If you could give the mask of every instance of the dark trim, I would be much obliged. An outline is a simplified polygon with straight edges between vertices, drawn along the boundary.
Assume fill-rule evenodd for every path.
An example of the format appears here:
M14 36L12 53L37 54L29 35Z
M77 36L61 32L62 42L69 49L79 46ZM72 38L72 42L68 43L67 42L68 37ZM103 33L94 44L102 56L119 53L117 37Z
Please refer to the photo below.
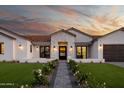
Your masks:
M39 47L40 49L39 50L40 58L50 58L50 49L51 51L50 46L41 46ZM46 54L45 52L45 48L47 47L49 47L49 57L46 57L45 53ZM41 51L41 47L43 47L44 49L43 54L44 52L44 57L40 56L42 55Z
M62 60L66 60L67 58L67 46L59 46L59 59ZM65 47L65 57L62 58L60 55L60 49L61 47Z
M2 51L1 52L2 49L2 45L1 47L2 43L4 46L4 42L0 42L0 48L0 54L5 54L3 53L1 53ZM5 49L4 51L5 53Z
M93 42L98 40L99 39L109 35L118 31L120 31L124 32L124 27L123 27L121 28L120 28L116 30L110 32L104 35L100 36L93 41Z
M84 32L82 32L82 31L77 29L73 27L70 28L66 30L68 31L71 30L76 31L82 34L92 38L92 36Z
M16 39L16 38L11 36L4 33L0 32L0 34L7 37L12 39Z
M32 45L30 45L30 53L32 53Z
M52 35L56 34L60 32L63 32L73 36L76 37L76 35L66 30L62 29L58 31L51 34Z
M83 58L82 51L82 47L86 47L86 57L87 59L88 52L87 48L88 50L87 46L77 46L75 47L76 49L76 58L78 59ZM77 47L81 47L81 57L78 57L77 54Z
M5 31L14 35L16 35L23 38L27 40L24 36L16 33L11 30L8 29L0 26L0 30L1 29Z

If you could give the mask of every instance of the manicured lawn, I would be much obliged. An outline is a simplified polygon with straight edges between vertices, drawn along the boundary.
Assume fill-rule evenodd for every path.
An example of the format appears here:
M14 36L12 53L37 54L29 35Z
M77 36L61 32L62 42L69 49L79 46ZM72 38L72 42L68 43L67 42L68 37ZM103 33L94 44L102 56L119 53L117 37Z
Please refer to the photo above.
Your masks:
M95 64L92 63L88 64L80 64L79 67L80 65L80 70L83 72L91 72L91 74L97 79L95 80L105 81L106 83L106 87L108 87L115 88L113 87L118 88L124 88L124 68L123 68L109 64Z
M26 64L12 63L0 63L0 87L15 87L20 86L25 84L29 84L29 86L32 82L33 78L33 72L32 74L33 69L35 69L42 68L42 64L30 64L26 63L28 64L24 63Z

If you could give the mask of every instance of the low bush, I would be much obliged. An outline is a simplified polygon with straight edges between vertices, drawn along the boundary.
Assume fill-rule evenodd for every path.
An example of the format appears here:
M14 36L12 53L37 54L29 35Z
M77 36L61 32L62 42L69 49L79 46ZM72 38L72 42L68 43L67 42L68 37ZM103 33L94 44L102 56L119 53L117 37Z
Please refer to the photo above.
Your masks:
M49 66L50 65L43 65L42 69L42 73L45 75L49 75L52 70Z
M39 85L48 86L49 82L46 76L46 74L45 76L42 72L42 69L37 69L39 70L35 70L33 71L34 77L34 82L32 83Z
M48 64L43 64L43 65L42 69L38 69L33 71L34 79L33 85L41 85L45 87L48 87L49 83L49 78L48 77L52 71L54 68L55 70L55 68L57 65L58 64L58 60L53 60L53 61L46 63Z
M104 88L106 85L106 83L105 82L96 80L94 76L93 78L93 75L89 72L90 73L86 73L84 70L83 72L81 71L80 70L78 63L74 62L76 61L70 60L68 63L71 70L74 76L75 76L80 87L91 87L95 88L100 87Z

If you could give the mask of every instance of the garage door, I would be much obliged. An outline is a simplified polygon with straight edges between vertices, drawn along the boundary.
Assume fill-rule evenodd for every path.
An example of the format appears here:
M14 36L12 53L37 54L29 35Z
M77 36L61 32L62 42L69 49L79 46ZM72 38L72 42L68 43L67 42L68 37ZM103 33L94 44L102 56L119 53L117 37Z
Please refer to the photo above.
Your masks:
M124 45L104 45L103 48L103 56L105 60L105 61L112 62L124 62Z

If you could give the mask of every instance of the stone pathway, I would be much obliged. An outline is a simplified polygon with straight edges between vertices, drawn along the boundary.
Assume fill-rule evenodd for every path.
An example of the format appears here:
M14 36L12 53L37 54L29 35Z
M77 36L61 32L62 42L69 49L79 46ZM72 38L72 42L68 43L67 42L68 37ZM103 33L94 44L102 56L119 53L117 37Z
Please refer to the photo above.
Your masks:
M65 61L60 61L58 66L58 70L56 76L54 84L54 88L72 88L71 80L69 76L69 72L67 66L67 62Z

